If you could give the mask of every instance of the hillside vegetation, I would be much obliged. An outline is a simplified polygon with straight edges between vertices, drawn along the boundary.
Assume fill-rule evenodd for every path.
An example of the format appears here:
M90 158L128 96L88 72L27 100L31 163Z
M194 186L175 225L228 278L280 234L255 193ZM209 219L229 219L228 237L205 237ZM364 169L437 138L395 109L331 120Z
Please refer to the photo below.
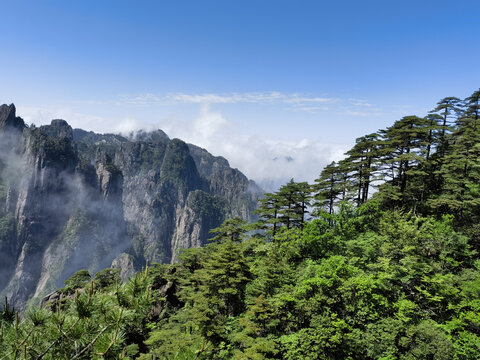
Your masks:
M0 357L16 359L310 359L479 359L480 352L480 89L466 99L444 98L427 117L406 116L388 128L359 138L344 160L327 166L314 184L290 181L274 193L266 193L257 210L260 221L252 225L234 217L213 230L211 242L204 247L185 250L175 265L150 265L124 284L119 281L118 270L106 269L91 279L87 271L78 272L65 283L65 287L45 299L44 308L29 308L21 318L6 303L0 318Z

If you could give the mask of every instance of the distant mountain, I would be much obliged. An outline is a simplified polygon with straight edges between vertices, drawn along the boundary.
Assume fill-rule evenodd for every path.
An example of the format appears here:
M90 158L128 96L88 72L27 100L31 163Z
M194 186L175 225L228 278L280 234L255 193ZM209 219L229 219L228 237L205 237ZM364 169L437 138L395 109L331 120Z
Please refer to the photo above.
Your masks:
M71 128L65 120L54 120L47 126L27 126L16 114L14 104L0 106L0 294L9 297L16 306L22 307L30 297L41 297L57 286L79 269L87 269L92 273L109 266L120 268L124 277L139 269L146 261L167 263L175 261L181 249L201 246L209 237L209 229L218 226L224 219L237 216L250 221L258 198L263 191L236 169L232 169L226 159L213 156L204 149L167 136L163 131L138 132L128 137L111 134L99 134Z

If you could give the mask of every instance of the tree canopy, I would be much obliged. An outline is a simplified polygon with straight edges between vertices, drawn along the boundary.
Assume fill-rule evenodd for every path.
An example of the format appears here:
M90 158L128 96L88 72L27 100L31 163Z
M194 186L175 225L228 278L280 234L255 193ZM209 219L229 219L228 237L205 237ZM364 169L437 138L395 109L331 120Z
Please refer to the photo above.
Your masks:
M75 274L41 307L31 307L20 315L6 301L0 313L0 357L16 359L318 359L383 359L467 360L480 358L480 163L479 90L465 100L449 97L441 100L426 117L405 116L386 129L359 138L343 160L327 165L313 184L291 180L277 191L265 194L258 207L259 222L250 225L237 218L229 219L212 231L212 241L203 247L184 250L177 263L168 265L147 265L144 270L125 282L119 280L118 271L107 269L92 277L85 269Z

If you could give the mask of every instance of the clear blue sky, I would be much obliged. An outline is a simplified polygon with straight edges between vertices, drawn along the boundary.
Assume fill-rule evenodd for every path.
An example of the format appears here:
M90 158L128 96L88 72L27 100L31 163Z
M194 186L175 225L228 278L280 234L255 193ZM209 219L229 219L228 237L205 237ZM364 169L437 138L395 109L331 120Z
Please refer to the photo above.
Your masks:
M19 115L38 124L58 115L77 126L104 131L114 131L142 125L167 129L172 135L199 142L214 152L231 158L233 164L241 168L252 158L235 159L234 150L258 141L280 157L304 147L305 153L325 152L324 156L310 159L317 168L352 144L355 138L389 125L403 115L424 115L442 98L448 96L466 97L480 86L478 64L480 49L478 45L480 1L260 1L119 1L13 1L1 1L0 103L16 103ZM219 144L220 139L236 136L227 143Z

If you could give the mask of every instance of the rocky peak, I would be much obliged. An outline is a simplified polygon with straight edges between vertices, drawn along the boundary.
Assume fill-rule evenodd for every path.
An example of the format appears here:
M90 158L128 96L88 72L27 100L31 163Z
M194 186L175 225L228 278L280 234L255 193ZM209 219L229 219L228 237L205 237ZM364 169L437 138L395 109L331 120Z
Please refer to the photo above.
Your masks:
M5 104L0 106L0 130L3 130L7 128L16 129L21 131L25 128L25 124L22 118L16 116L16 109L14 104L7 105Z
M249 190L249 180L237 170L230 168L226 159L212 155L206 150L178 139L170 139L163 131L141 132L128 138L113 134L99 134L79 129L72 130L66 121L58 119L52 121L50 125L25 127L23 120L15 116L15 106L2 105L0 111L0 223L6 230L0 232L0 297L8 296L16 307L22 308L29 297L42 298L78 270L86 269L92 274L108 266L119 267L124 278L139 269L146 261L167 263L175 261L182 249L205 244L210 235L208 230L219 226L224 219L239 216L247 220L252 219L257 198ZM22 132L9 130L5 137L2 128L26 129Z
M162 178L178 185L184 185L188 189L192 190L196 188L202 187L202 182L194 161L190 154L188 146L186 143L179 139L173 139L167 145L164 158L160 171Z
M157 144L167 144L170 140L170 139L167 134L163 131L159 129L154 131L149 132L142 130L140 130L134 133L131 133L129 137L130 137L131 140L136 141L149 142Z
M76 142L80 142L86 144L86 145L103 144L117 145L129 141L121 135L115 134L97 134L91 131L87 131L80 129L73 129L73 140Z
M201 174L207 178L212 178L218 172L226 169L230 167L228 161L224 158L220 156L214 156L207 151L207 150L200 147L192 144L188 144L191 156L192 156L196 164L198 170Z
M50 125L41 126L41 129L45 131L48 135L54 138L64 138L69 140L73 140L73 132L72 128L65 120L59 119L55 119L53 120L52 120Z

